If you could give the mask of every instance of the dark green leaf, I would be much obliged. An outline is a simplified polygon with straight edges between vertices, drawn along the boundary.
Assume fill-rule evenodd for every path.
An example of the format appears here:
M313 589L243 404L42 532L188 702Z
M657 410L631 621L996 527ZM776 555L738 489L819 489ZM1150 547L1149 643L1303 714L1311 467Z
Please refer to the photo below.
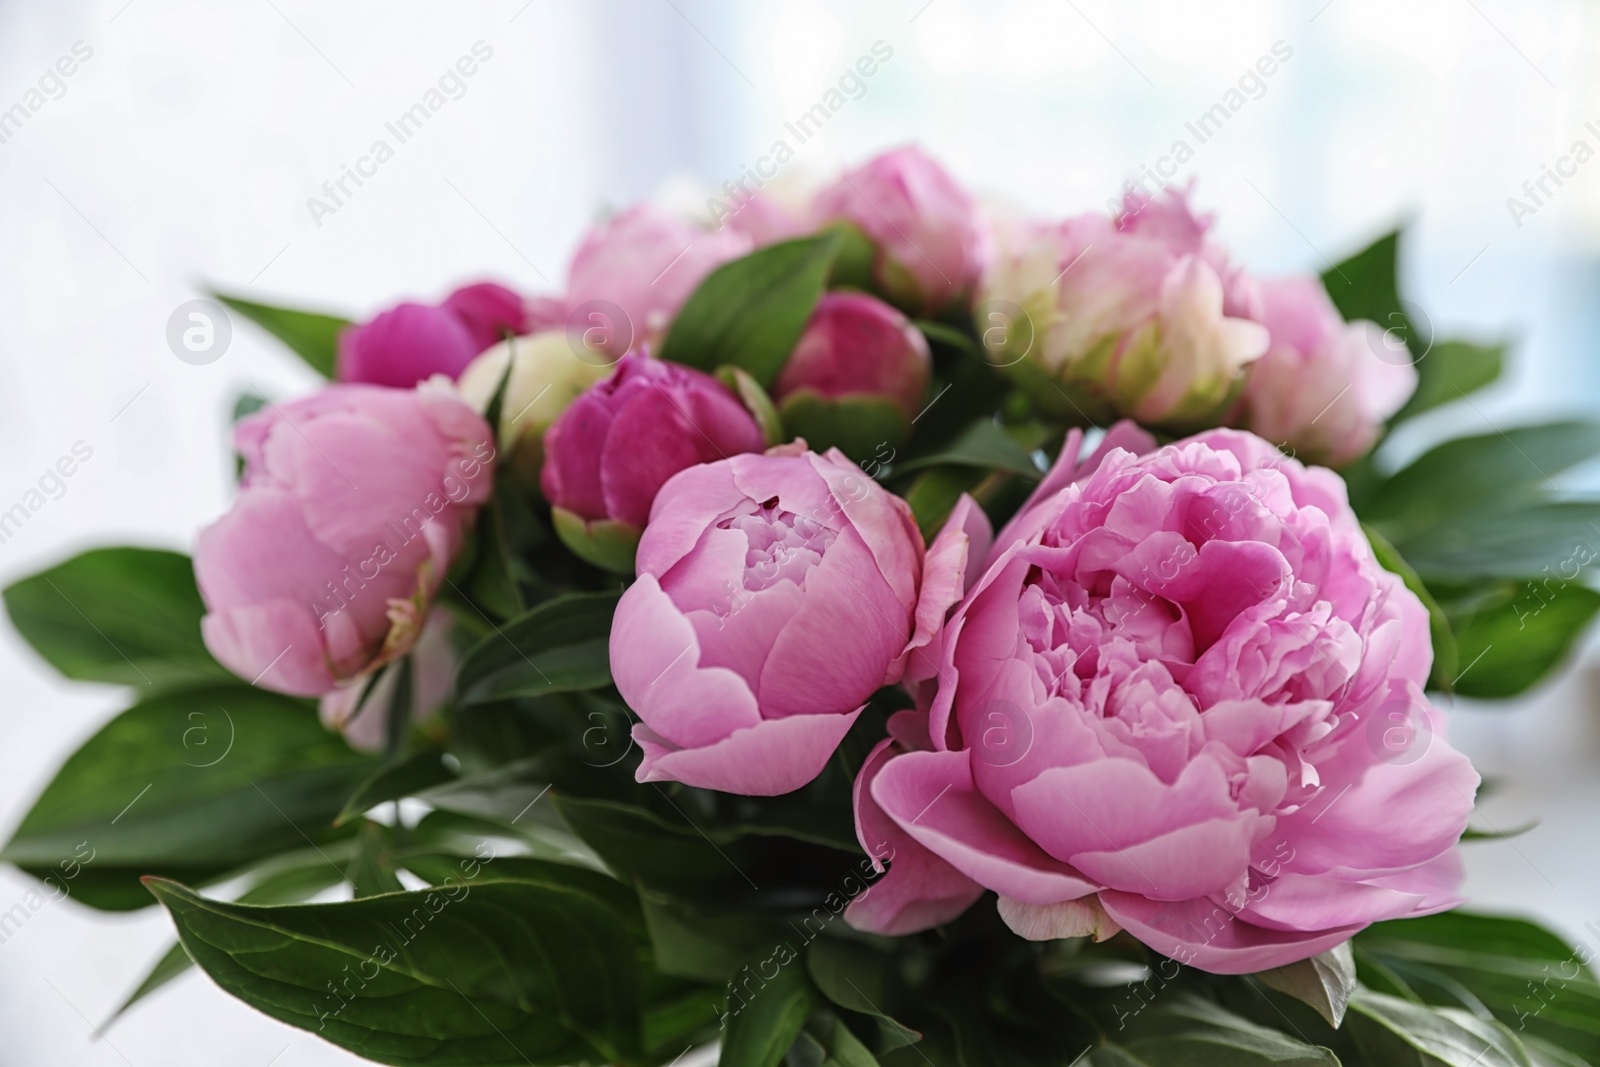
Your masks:
M466 654L458 671L457 688L462 704L480 703L513 695L537 695L609 685L609 633L618 593L591 594L570 594L542 603L488 635Z
M714 913L644 891L640 899L653 948L656 967L662 973L722 984L732 976L757 948L772 946L788 930L783 923L739 913Z
M770 388L799 339L823 291L840 241L838 234L831 233L771 245L718 268L702 282L681 309L661 348L661 358L711 371L725 363L747 370L761 386Z
M253 392L246 392L239 395L235 401L232 411L232 421L236 423L243 418L265 407L268 402L266 398Z
M353 889L354 896L358 898L405 890L398 877L392 836L388 827L371 820L363 820L356 837L356 851L346 871L346 877Z
M1356 968L1350 944L1346 943L1336 948L1299 962L1259 973L1253 976L1269 987L1296 998L1310 1006L1336 1030L1342 1022L1349 999L1356 985Z
M67 888L83 902L102 907L135 907L138 875L182 871L186 877L205 878L334 836L331 822L353 789L373 771L374 760L351 751L340 737L322 728L315 711L303 702L247 686L235 685L170 693L136 705L110 721L69 758L23 820L0 857L34 871L82 866Z
M402 762L377 768L359 787L346 803L336 819L336 825L341 825L365 813L380 804L411 796L424 790L454 780L454 775L443 762L441 753L430 751L417 754Z
M791 1049L787 1061L789 1067L878 1067L878 1061L867 1047L856 1037L836 1014L824 1010L815 1012L807 1022L796 1043Z
M806 964L815 986L829 1000L838 1006L875 1018L878 1026L877 1051L886 1052L917 1042L921 1034L886 1014L891 1001L891 958L864 945L831 938L818 938L811 942L806 954Z
M4 599L13 624L37 652L68 678L155 687L201 681L217 681L231 677L206 651L198 626L205 609L196 586L191 561L182 554L161 550L124 547L91 550L5 588Z
M1501 375L1506 348L1504 344L1484 345L1461 341L1436 341L1416 365L1419 377L1417 388L1405 406L1391 419L1391 423L1398 423L1435 407L1458 400L1495 381Z
M1511 511L1468 514L1415 536L1394 541L1396 548L1424 580L1457 583L1483 578L1550 578L1563 585L1570 571L1600 557L1600 501L1564 501L1526 505Z
M805 440L813 451L822 452L837 447L853 460L863 464L903 443L911 430L908 418L896 402L887 397L859 394L828 398L808 387L792 392L784 398L780 409L783 423L789 433Z
M793 946L781 944L755 955L734 977L730 987L719 1067L776 1067L795 1040L817 1002L817 995Z
M1484 1020L1462 1010L1424 1006L1359 988L1350 1001L1350 1023L1354 1037L1373 1062L1418 1067L1533 1067L1517 1036L1497 1022Z
M983 470L962 466L940 466L926 470L919 474L905 494L905 498L925 539L931 542L943 525L963 493L973 490L985 477Z
M1454 688L1462 695L1487 698L1504 698L1524 692L1560 666L1600 609L1600 594L1586 587L1557 580L1542 582L1521 582L1498 587L1493 598L1476 606L1472 611L1454 620L1461 674Z
M900 474L941 465L954 465L1012 472L1034 480L1041 478L1043 474L1027 449L993 420L985 419L973 423L945 449L933 454L919 457L896 466L895 473Z
M210 901L175 883L151 878L148 886L168 909L191 956L224 990L274 1018L312 1032L359 1055L389 1064L418 1065L623 1063L637 1059L640 1042L640 980L636 943L615 913L580 884L551 871L539 880L461 882L452 888L393 894L334 904L258 907Z
M1174 993L1155 1010L1140 1012L1124 1045L1138 1061L1156 1065L1210 1065L1238 1067L1273 1064L1293 1065L1297 1067L1337 1067L1339 1061L1329 1049L1314 1045L1279 1030L1262 1026L1212 1003L1190 995Z
M1440 531L1450 519L1463 514L1513 510L1518 503L1546 496L1552 487L1549 478L1600 453L1600 422L1570 421L1514 428L1478 436L1453 439L1433 448L1379 486L1363 505L1362 520L1376 525L1396 544Z
M343 328L351 324L348 320L324 314L277 307L213 291L214 296L230 309L257 323L299 355L310 367L326 378L334 378L336 369L338 337Z
M1334 266L1322 275L1322 281L1332 301L1346 320L1369 320L1386 330L1392 330L1419 354L1418 339L1413 336L1411 325L1402 307L1398 291L1398 256L1400 232L1396 230L1382 236L1366 248Z

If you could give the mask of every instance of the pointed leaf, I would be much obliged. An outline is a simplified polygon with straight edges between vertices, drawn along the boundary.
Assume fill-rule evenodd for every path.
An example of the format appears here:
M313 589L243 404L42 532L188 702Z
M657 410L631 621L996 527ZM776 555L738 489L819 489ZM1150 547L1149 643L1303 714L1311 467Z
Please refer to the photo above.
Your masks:
M339 333L351 323L345 319L320 313L278 307L214 291L213 295L230 309L255 322L285 344L324 378L335 378Z

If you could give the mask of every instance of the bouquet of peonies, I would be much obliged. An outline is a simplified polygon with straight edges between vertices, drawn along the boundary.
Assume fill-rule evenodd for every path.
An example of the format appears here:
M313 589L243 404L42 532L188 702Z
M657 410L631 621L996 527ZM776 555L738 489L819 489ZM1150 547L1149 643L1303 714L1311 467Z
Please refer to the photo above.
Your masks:
M1600 1064L1600 996L1589 954L1526 922L1459 912L1459 859L1480 778L1446 739L1439 695L1511 696L1555 670L1600 603L1582 580L1600 503L1552 497L1546 476L1600 452L1600 427L1584 421L1519 427L1441 442L1399 470L1372 453L1394 426L1494 381L1502 348L1440 339L1396 290L1396 234L1316 277L1260 280L1233 261L1181 189L1130 191L1120 214L1046 222L985 211L927 154L906 148L875 158L799 204L757 193L711 228L647 203L608 218L582 241L560 297L473 284L435 305L403 303L363 324L218 295L335 381L303 399L239 401L237 501L184 555L135 547L92 550L5 590L16 629L69 678L132 685L138 697L61 767L2 853L54 895L110 911L164 905L179 939L128 998L129 1005L192 965L257 1009L382 1064L665 1064L714 1041L727 1067L1343 1064L1482 1066Z

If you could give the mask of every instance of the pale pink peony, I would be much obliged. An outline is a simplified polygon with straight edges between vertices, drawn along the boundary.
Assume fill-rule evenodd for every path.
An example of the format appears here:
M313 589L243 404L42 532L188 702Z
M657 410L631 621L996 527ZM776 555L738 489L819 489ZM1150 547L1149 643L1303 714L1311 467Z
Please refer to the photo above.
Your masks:
M997 541L984 574L951 615L930 653L938 661L915 723L900 722L868 762L857 789L858 828L869 853L892 854L888 875L848 912L860 928L900 934L946 921L990 888L1011 928L1028 937L1107 936L1123 928L1160 953L1213 972L1244 973L1283 965L1334 947L1374 921L1436 912L1458 904L1456 851L1479 779L1465 758L1444 743L1442 718L1422 694L1432 659L1426 611L1398 578L1378 566L1334 473L1301 465L1250 434L1218 429L1142 455L1109 447L1076 468L1078 437L1071 437L1049 482ZM1138 431L1119 426L1112 436L1140 448Z
M1212 219L1192 213L1187 192L1169 188L1153 200L1130 194L1121 216L1083 215L1054 226L1019 226L985 277L976 306L979 326L992 363L1027 375L1041 401L1074 418L1097 419L1126 415L1147 423L1181 428L1218 420L1236 394L1244 368L1267 350L1268 333L1256 320L1262 307L1257 286L1208 235Z
M642 202L598 225L585 236L570 264L565 302L567 328L591 350L619 357L626 350L658 342L685 301L713 269L752 250L749 237L732 229L707 230L653 203ZM553 308L545 302L534 308L542 321L552 318Z
M914 145L885 152L841 176L836 182L819 193L811 208L815 222L847 221L862 231L876 246L875 274L878 285L898 305L916 314L935 314L970 293L991 255L991 238L976 202L935 159Z
M958 597L967 556L969 500L927 551L907 506L839 454L801 452L799 444L768 455L750 454L688 468L662 486L637 551L638 580L622 595L609 643L615 685L642 721L633 732L644 753L639 781L669 780L746 795L775 795L798 789L818 775L874 690L901 679L908 657L919 654L938 621Z
M299 401L262 410L238 423L234 441L246 465L237 500L230 511L200 533L195 552L196 578L208 611L201 624L208 649L231 671L268 689L305 696L322 695L409 650L416 640L427 608L457 554L477 508L490 496L495 455L488 426L440 378L409 391L362 385L334 385Z
M1403 344L1390 338L1376 325L1368 321L1344 322L1318 278L1302 277L1268 281L1261 285L1264 309L1261 320L1272 335L1267 353L1250 368L1239 413L1234 421L1273 442L1291 447L1305 460L1341 466L1365 454L1374 443L1384 422L1401 408L1414 391L1419 377Z

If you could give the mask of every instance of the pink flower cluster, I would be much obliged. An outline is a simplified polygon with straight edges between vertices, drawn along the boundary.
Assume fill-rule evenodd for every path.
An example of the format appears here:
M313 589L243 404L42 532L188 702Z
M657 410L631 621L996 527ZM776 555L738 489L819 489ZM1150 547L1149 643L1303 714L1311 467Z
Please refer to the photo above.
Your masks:
M417 717L449 701L448 619L434 601L496 479L497 446L536 459L538 480L505 474L504 490L540 494L557 534L582 561L632 577L611 624L614 686L637 717L638 778L757 796L793 792L816 779L882 686L905 686L917 707L894 715L854 784L858 836L884 876L849 907L860 929L899 935L950 921L991 890L1009 927L1029 939L1130 933L1159 952L1216 972L1248 972L1296 961L1341 943L1369 922L1449 908L1460 873L1454 853L1478 780L1422 693L1432 659L1424 606L1376 561L1336 474L1283 454L1338 465L1362 455L1417 377L1372 324L1346 324L1314 278L1259 282L1231 260L1180 191L1129 199L1121 215L993 228L971 196L925 153L907 148L878 157L792 209L757 199L717 231L644 204L598 225L577 248L563 295L528 301L496 285L469 286L433 308L407 303L343 334L337 386L241 421L236 437L246 468L235 508L201 535L196 556L207 644L230 669L271 689L324 697L324 718L343 727L373 670L413 653ZM999 533L965 495L927 543L908 505L838 451L775 435L781 412L871 401L908 430L925 405L934 361L914 317L971 314L991 360L1013 372L1039 406L1203 432L1162 447L1133 421L1116 423L1085 458L1082 430L1070 429L1053 470ZM765 240L852 226L871 246L872 293L828 292L772 385L776 406L737 377L667 363L649 354L704 278ZM492 431L481 415L502 380L501 426ZM993 337L987 314L1012 309ZM370 720L354 741L380 743Z

